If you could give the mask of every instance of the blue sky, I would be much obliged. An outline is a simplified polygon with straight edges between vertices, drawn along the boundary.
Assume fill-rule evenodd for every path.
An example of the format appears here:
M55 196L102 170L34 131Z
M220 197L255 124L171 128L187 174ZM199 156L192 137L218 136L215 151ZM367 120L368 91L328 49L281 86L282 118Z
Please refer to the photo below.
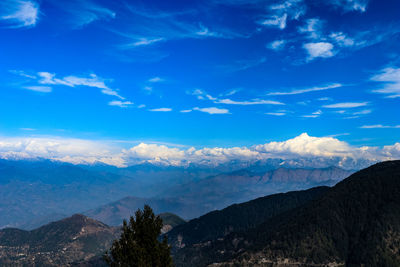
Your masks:
M400 97L400 2L395 0L309 0L267 0L139 1L113 1L5 0L0 3L0 33L2 37L0 45L0 135L5 138L48 137L119 141L131 143L160 143L199 147L215 147L250 146L267 142L288 140L304 133L312 136L337 138L353 146L379 146L392 145L399 141L400 133L399 101Z

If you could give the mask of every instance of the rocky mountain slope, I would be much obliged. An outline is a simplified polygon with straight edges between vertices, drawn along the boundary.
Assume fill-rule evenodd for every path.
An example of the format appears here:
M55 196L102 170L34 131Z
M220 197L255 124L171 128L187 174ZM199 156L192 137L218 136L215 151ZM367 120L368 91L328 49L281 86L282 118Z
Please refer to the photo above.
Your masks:
M31 231L27 231L11 228L0 230L0 266L68 266L81 261L87 261L100 255L111 246L113 240L119 237L119 228L111 227L82 215L76 214L71 217L55 222L46 225Z

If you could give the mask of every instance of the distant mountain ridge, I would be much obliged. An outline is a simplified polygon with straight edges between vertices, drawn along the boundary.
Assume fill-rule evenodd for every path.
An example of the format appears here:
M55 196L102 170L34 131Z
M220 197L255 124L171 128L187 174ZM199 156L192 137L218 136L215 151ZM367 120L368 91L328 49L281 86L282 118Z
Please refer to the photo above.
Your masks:
M319 185L333 185L353 172L334 167L321 169L288 169L279 166L278 162L272 161L263 165L243 165L244 169L238 169L232 168L230 172L221 172L227 168L197 168L193 166L185 168L169 166L156 166L149 164L138 165L125 168L118 168L106 165L76 165L46 160L32 161L12 161L0 160L0 229L6 227L15 227L31 230L43 224L77 213L87 212L91 216L112 225L116 225L133 213L138 208L142 208L145 202L149 202L154 206L158 213L172 212L186 219L195 218L209 211L220 209L232 204L246 201L273 193L300 190ZM112 209L101 208L114 205ZM113 204L120 201L118 205Z

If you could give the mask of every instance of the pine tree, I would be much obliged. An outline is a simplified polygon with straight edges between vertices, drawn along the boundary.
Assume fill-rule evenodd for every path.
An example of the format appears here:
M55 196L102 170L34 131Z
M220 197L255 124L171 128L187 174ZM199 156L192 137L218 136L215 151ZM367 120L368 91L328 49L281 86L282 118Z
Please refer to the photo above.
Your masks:
M130 217L129 224L125 219L123 222L123 227L121 236L119 240L115 240L110 250L104 256L104 260L112 267L117 266L136 267L172 267L173 264L166 236L161 243L158 239L163 225L162 220L159 216L155 216L150 206L145 205L142 212L139 208L135 214L135 218Z

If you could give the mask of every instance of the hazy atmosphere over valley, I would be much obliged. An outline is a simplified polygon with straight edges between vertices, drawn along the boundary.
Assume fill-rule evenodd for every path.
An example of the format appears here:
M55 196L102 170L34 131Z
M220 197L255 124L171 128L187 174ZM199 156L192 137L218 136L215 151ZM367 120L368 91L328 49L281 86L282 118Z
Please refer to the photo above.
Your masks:
M399 196L400 118L400 1L396 0L81 0L0 0L0 230L0 266L114 266L102 256L121 235L121 223L147 204L163 221L158 235L167 233L164 246L175 266L399 266L400 236ZM150 266L173 266L162 261L169 257L151 262ZM140 256L147 260L153 257L141 252Z

